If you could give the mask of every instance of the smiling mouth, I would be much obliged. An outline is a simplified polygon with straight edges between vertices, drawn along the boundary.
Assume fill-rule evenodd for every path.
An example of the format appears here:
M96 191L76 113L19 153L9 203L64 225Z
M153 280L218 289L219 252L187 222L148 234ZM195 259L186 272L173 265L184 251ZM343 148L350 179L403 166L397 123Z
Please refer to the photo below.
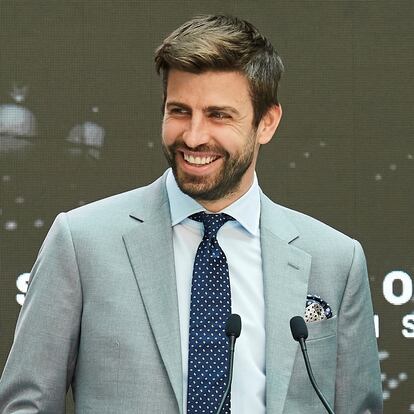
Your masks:
M219 158L219 156L195 156L184 153L183 152L183 157L185 161L193 165L197 165L201 166L210 164L211 163Z

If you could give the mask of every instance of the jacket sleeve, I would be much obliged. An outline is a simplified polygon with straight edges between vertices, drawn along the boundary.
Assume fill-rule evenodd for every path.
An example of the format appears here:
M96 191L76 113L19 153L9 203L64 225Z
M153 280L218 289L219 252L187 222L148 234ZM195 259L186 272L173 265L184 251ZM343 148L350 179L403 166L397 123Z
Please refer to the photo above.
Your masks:
M17 413L26 414L38 413L47 414L65 413L65 401L66 393L71 381L76 363L82 306L82 292L75 252L70 231L65 214L60 214L52 226L43 244L31 274L28 292L18 320L13 344L0 381L0 413L5 414Z
M354 240L354 255L342 301L338 314L338 338L337 371L335 399L335 414L378 414L383 412L382 396L379 361L373 319L373 312L366 263L362 248L358 242Z

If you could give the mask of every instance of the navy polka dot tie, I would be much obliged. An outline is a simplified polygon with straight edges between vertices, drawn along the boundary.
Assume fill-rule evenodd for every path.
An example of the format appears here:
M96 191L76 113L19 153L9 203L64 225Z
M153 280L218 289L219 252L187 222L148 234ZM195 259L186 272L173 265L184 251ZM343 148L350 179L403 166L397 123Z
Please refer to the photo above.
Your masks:
M208 214L202 212L191 215L190 218L204 223L204 236L198 248L195 259L192 282L190 314L189 337L187 414L205 413L210 414L216 413L226 388L228 377L228 339L225 333L225 324L231 313L231 296L228 266L226 257L218 243L216 236L222 225L233 218L225 214ZM222 413L230 413L230 394L223 408Z

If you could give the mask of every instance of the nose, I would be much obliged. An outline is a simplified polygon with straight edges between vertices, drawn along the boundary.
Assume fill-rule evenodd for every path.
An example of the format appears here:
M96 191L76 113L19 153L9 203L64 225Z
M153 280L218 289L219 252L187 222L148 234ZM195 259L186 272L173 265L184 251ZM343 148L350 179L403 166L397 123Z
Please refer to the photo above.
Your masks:
M195 148L200 145L207 143L209 140L209 133L208 128L207 121L202 114L193 114L187 125L185 130L182 136L183 140L187 146L191 148Z

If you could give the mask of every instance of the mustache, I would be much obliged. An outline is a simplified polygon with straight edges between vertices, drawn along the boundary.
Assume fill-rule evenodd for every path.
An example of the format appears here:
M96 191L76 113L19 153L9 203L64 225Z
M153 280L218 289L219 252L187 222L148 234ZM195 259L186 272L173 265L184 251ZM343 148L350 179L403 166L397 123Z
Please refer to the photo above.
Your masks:
M168 149L171 153L175 153L178 151L204 152L210 152L215 153L223 157L228 157L229 153L221 147L204 144L202 144L196 147L192 148L188 147L184 142L175 142L167 147Z

